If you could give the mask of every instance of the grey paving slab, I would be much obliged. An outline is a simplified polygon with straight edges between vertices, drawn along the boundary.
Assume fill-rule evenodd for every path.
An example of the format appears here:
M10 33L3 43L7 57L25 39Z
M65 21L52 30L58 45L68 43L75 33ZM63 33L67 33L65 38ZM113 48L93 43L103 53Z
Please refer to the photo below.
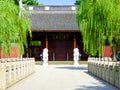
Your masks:
M52 65L46 66L36 65L35 68L35 73L27 78L21 81L9 88L6 90L118 90L118 89L107 83L91 75L87 72L87 65L81 65L77 67L75 67L71 65Z

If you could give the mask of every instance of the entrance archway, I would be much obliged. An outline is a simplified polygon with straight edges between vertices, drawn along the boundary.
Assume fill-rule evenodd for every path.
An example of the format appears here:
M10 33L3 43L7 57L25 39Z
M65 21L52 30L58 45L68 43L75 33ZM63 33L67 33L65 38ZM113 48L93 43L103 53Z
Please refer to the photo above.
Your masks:
M82 38L80 33L76 32L59 32L61 33L55 32L32 32L33 35L32 40L32 41L41 41L41 46L32 46L32 47L29 45L30 43L27 45L29 46L27 52L25 50L25 55L23 56L27 56L26 53L30 54L29 55L29 57L33 57L37 60L41 60L40 55L41 54L42 54L43 49L47 47L46 46L48 47L49 61L72 61L73 59L73 50L76 45L78 46L76 47L78 47L81 54L82 54L82 58L80 58L85 60L88 57L84 54L83 49ZM29 41L27 42L31 42L30 38L29 40L28 38ZM46 43L47 41L47 45Z
M55 59L59 61L67 60L67 42L65 41L55 41Z

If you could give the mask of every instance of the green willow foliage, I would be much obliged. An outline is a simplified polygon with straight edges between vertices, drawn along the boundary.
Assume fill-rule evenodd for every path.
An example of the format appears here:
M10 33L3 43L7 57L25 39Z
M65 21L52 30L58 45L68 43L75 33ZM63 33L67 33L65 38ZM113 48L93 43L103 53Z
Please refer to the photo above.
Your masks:
M39 2L36 0L22 0L23 4L30 5L39 5ZM19 6L19 0L13 0L17 6L18 4Z
M22 12L20 16L19 14L19 7L14 4L13 0L0 0L0 42L2 47L5 54L10 54L12 44L11 46L11 43L17 43L19 47L20 53L23 54L24 52L24 46L27 46L27 35L30 34L31 34L31 27L30 20L22 15Z
M79 29L81 30L83 38L84 46L84 48L85 52L89 54L94 56L97 55L102 56L103 52L103 47L106 41L106 39L109 43L111 47L115 49L118 45L119 47L120 35L120 0L76 0L79 1L77 11L77 17Z

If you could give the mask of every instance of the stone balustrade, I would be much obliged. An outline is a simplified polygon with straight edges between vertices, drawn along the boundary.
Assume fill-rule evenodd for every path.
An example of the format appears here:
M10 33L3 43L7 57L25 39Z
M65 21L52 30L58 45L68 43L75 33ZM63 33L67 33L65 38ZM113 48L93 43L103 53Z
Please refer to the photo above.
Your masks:
M0 59L0 90L4 90L12 85L28 76L34 72L35 59L33 58L7 58L5 59Z
M100 78L113 85L119 88L120 90L120 62L116 61L117 62L111 60L113 59L110 58L105 58L107 57L101 58L89 57L88 60L88 72L89 72L94 75Z

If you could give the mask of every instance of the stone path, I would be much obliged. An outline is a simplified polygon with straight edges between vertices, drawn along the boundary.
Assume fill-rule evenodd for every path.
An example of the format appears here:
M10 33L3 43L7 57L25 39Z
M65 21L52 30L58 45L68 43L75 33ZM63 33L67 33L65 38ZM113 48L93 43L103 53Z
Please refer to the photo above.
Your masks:
M71 65L53 65L45 66L37 65L36 64L35 69L36 72L32 75L25 79L21 81L9 88L6 90L118 90L118 89L107 83L91 75L87 72L87 66L85 65L80 65L79 67L75 67Z

